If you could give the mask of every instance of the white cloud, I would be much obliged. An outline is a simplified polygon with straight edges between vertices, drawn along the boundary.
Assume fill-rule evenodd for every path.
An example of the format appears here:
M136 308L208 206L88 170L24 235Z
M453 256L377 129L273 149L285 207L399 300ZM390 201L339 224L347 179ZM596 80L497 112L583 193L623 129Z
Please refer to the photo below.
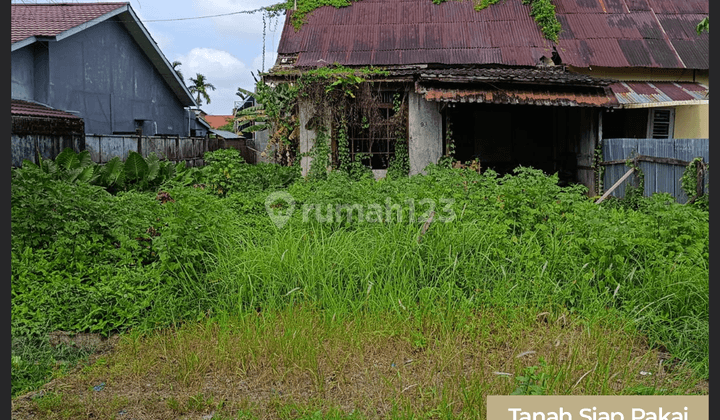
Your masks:
M236 37L240 34L262 34L263 28L263 13L259 12L250 14L243 13L235 14L230 13L254 10L276 4L280 2L279 0L206 0L194 3L196 8L203 16L226 14L231 14L231 15L220 17L215 17L210 20L222 37ZM281 31L284 20L284 13L277 18L271 19L266 19L266 31L269 35L271 30Z
M168 33L154 31L151 35L152 38L158 46L163 53L170 50L173 45L174 37Z
M198 73L202 74L212 83L232 80L237 78L237 74L246 70L246 64L228 52L211 48L206 48L200 47L191 49L185 56L180 56L176 59L182 63L181 70L187 81Z
M254 90L254 81L251 74L254 69L248 67L241 61L228 52L209 48L194 48L185 55L176 57L172 61L177 60L181 62L180 70L185 78L187 85L191 86L190 77L195 78L198 73L204 75L208 83L214 85L216 89L208 92L212 103L200 105L202 109L209 114L218 115L223 115L231 113L235 101L240 99L236 94L238 86L250 90ZM266 53L266 61L268 56Z
M252 62L252 70L256 73L264 68L264 71L268 71L272 67L274 66L278 53L273 51L271 52L266 51L265 55L264 66L263 65L263 59L262 54L255 57Z

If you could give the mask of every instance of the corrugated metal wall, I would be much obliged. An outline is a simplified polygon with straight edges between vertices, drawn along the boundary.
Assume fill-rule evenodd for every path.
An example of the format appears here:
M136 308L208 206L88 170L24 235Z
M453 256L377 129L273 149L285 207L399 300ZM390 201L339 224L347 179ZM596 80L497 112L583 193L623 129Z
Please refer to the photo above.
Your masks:
M666 158L672 158L688 162L697 157L702 157L705 163L709 163L709 139L617 139L603 139L602 148L604 161L624 160L630 158L634 155L639 155ZM685 170L683 166L659 163L644 162L640 161L638 165L643 172L645 185L644 195L649 196L656 192L666 192L674 196L680 204L687 202L688 197L682 189L680 180ZM606 165L603 179L604 189L608 189L629 170L629 167L623 164ZM609 195L616 197L624 197L627 185L638 185L638 178L634 174ZM709 174L705 174L705 180L706 189L709 181Z

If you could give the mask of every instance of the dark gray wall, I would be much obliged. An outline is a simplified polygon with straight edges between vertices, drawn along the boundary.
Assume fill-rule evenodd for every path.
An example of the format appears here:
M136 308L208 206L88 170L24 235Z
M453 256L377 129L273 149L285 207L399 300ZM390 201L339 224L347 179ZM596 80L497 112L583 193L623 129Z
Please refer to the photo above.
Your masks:
M12 98L26 100L34 100L34 50L33 46L29 46L16 51L11 52L11 94Z
M143 126L147 127L148 122L153 122L158 134L188 136L188 119L183 106L152 64L122 25L112 18L57 42L51 41L46 47L41 43L36 43L12 53L12 94L14 98L34 100L62 110L77 111L84 120L86 134L111 134L115 132L135 132L135 120L143 120ZM47 69L46 76L39 69ZM44 82L49 74L49 83Z

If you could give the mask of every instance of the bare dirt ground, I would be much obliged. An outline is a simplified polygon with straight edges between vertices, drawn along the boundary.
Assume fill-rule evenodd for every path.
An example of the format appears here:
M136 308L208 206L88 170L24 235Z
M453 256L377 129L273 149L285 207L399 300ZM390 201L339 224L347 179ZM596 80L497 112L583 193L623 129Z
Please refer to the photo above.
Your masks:
M12 400L12 418L17 420L63 418L103 419L107 418L143 420L148 419L308 418L319 410L333 419L358 411L362 418L393 418L396 409L433 418L445 412L464 418L476 418L484 413L485 395L510 394L515 388L514 374L525 366L537 366L541 357L557 365L574 356L573 369L558 375L559 387L571 394L585 394L602 388L618 394L631 387L636 389L685 387L690 394L708 394L709 381L698 381L688 388L686 372L666 352L649 349L641 339L628 340L630 347L617 361L609 361L607 373L596 372L600 355L571 351L576 346L582 346L586 335L581 328L539 328L536 338L517 337L489 345L450 338L419 348L401 337L378 337L359 347L339 342L323 342L311 366L306 366L285 354L258 354L251 357L221 358L211 356L216 343L199 340L179 353L161 349L167 342L147 340L141 343L117 336L104 340L90 335L80 338L57 332L53 341L98 346L95 354L68 374L54 379L38 390Z

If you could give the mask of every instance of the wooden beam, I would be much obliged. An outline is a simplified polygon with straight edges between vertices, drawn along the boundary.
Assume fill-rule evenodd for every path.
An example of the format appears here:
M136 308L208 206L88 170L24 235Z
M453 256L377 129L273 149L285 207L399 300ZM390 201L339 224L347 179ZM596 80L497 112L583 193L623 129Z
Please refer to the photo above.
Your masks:
M691 163L686 161L670 158L656 157L643 155L638 155L631 160L638 161L675 165L682 166L687 166ZM618 164L625 164L628 160L614 160L612 161L604 161L599 164L604 166Z
M607 198L620 184L626 180L635 169L636 168L630 168L618 181L597 200L595 204L599 204Z

